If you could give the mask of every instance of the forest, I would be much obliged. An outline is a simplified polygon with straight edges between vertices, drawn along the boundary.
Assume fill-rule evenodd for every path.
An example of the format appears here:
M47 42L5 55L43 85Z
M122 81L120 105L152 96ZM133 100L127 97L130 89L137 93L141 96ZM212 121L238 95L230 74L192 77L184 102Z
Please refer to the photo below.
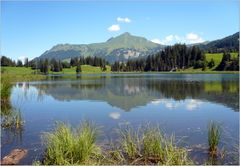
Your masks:
M213 67L215 62L214 62L212 58L209 62L206 60L205 53L197 47L193 46L194 47L187 47L186 45L176 44L176 45L167 47L162 51L154 55L150 55L145 58L140 58L132 60L129 60L125 63L120 62L118 61L114 63L111 67L112 72L113 71L122 71L120 72L129 71L175 71L179 69L186 69L192 67L195 69L202 68L203 72L208 67ZM235 71L239 70L239 53L237 58L231 58L231 56L229 52L224 52L224 54L221 63L217 66L216 70L219 71L223 71L227 70L231 71Z
M207 61L205 53L199 48L195 46L188 47L184 44L176 44L173 46L168 46L163 50L153 55L132 59L130 59L126 62L117 61L111 64L111 71L114 72L129 72L168 71L174 71L183 70L188 68L199 69L205 71L207 67L212 68L215 64L214 60ZM103 58L97 57L81 57L75 57L68 60L62 61L54 59L44 59L36 58L30 61L26 58L23 63L20 59L16 62L5 56L1 56L1 66L31 67L33 70L38 69L42 73L46 74L50 71L55 72L62 72L63 68L67 68L76 67L76 73L81 72L81 65L87 65L100 67L102 71L106 71L106 65L110 65L108 61ZM239 71L239 53L237 57L231 57L230 52L224 52L222 59L220 63L214 70L219 71Z

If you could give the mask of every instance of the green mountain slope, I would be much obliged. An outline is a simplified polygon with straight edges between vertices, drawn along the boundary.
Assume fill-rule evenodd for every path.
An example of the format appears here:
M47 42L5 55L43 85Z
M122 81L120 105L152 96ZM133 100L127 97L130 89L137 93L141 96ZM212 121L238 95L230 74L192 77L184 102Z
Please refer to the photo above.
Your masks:
M207 43L202 43L195 46L197 46L209 52L217 52L230 51L232 52L236 51L236 53L239 49L239 32L238 32L234 34L221 39L212 41Z
M153 53L154 53L162 49L164 46L154 43L142 37L134 36L127 32L113 38L111 38L105 42L100 43L88 44L81 44L77 45L69 44L60 44L55 46L41 55L40 58L49 58L49 59L53 58L60 59L60 60L67 59L73 57L82 56L86 57L87 56L96 56L105 58L109 61L112 62L118 60L122 60L122 61L126 60L130 58L136 58L147 55Z

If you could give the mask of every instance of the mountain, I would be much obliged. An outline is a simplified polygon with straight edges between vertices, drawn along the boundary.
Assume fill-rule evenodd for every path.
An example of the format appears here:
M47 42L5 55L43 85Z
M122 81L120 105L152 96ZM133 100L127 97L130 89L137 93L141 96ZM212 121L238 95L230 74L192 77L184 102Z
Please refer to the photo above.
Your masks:
M145 38L132 35L127 32L115 37L113 37L107 40L106 42L89 44L59 44L53 47L49 50L43 53L39 58L45 59L45 58L49 59L53 58L61 60L65 60L74 57L85 56L83 57L91 56L95 56L104 58L110 62L119 61L125 61L129 59L137 58L149 55L156 53L161 50L166 46L157 44L150 41ZM210 41L188 45L189 46L197 46L203 50L207 52L212 52L235 51L239 51L239 32L234 34L218 40Z
M157 44L150 41L145 38L131 35L131 34L127 32L115 37L113 37L107 40L106 42L89 44L59 44L55 46L49 50L43 53L39 58L45 59L46 58L50 59L53 58L62 60L67 59L74 57L83 56L85 57L90 56L95 56L105 58L110 62L113 62L117 60L124 61L130 58L137 58L143 56L144 56L155 53L161 50L165 47L163 45Z
M238 51L239 49L239 32L238 32L234 34L218 40L216 40L209 42L204 43L196 44L195 45L208 52L221 52L226 50L227 51Z

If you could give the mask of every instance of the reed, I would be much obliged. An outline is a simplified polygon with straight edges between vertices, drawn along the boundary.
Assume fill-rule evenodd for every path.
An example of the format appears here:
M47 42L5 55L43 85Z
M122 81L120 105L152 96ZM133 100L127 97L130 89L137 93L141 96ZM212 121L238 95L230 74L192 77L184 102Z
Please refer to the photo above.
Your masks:
M208 126L208 137L209 151L212 155L216 155L217 154L217 150L221 134L220 133L220 125L216 122L211 121Z
M75 165L84 164L93 164L97 162L97 159L100 153L100 148L95 144L96 138L98 134L98 128L94 124L87 121L83 121L78 129L72 129L69 125L62 123L58 123L57 128L51 133L44 133L44 139L46 147L46 150L44 164L51 165L68 165L77 164Z

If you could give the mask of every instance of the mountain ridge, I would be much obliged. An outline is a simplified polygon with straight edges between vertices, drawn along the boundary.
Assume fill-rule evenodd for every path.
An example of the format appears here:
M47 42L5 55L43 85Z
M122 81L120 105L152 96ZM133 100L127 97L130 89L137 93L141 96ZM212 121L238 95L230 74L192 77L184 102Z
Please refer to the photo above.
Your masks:
M162 50L167 45L163 45L152 42L143 37L136 36L132 35L128 32L123 33L118 36L110 38L104 42L95 43L87 44L58 44L54 46L49 50L46 51L41 55L37 58L44 59L50 59L54 58L59 60L63 60L75 57L84 56L84 57L91 56L95 56L99 57L104 58L110 62L119 61L127 61L128 59L132 59L142 57L149 55L154 54ZM205 51L214 52L223 51L227 49L235 51L239 49L239 32L221 39L199 43L186 45L189 46L196 46Z

